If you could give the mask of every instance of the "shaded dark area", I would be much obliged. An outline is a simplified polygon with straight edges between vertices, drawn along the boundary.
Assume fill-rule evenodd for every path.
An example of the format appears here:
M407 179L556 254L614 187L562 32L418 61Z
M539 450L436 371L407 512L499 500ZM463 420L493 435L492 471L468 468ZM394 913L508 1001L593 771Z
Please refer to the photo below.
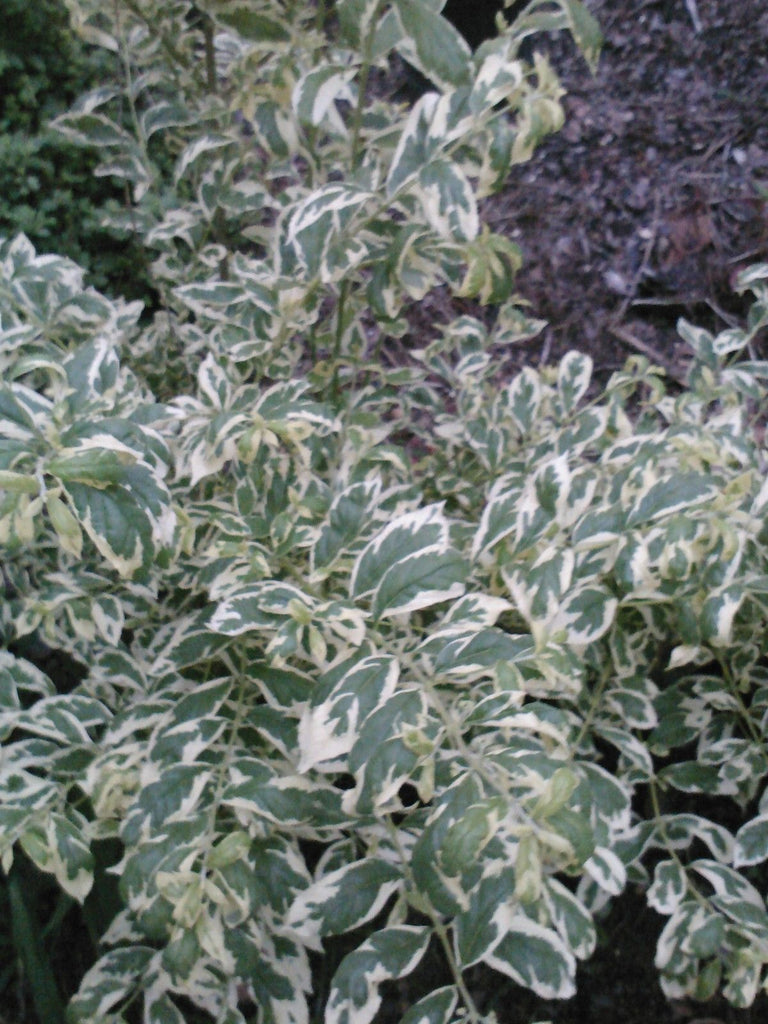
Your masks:
M504 10L503 0L447 0L442 12L443 16L455 26L473 49L477 48L484 40L496 34L496 14ZM525 5L525 1L517 0L505 13L508 19Z

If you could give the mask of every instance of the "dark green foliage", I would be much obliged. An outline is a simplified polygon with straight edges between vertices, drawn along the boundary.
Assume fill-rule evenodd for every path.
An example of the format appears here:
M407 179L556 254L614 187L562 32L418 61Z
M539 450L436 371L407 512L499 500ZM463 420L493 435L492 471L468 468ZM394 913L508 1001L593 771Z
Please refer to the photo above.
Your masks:
M74 259L89 271L89 282L99 289L152 303L153 295L146 271L146 260L140 248L100 226L105 212L126 199L111 181L93 176L98 160L93 152L71 145L46 127L48 121L65 110L85 91L112 78L114 57L102 50L83 45L70 30L63 0L4 0L0 40L0 236L12 236L23 231L34 244Z
M69 30L66 10L61 0L36 0L35 4L24 0L4 0L2 26L0 30L0 128L4 133L15 132L38 133L46 121L68 107L78 95L105 74L110 57L103 52L84 48Z

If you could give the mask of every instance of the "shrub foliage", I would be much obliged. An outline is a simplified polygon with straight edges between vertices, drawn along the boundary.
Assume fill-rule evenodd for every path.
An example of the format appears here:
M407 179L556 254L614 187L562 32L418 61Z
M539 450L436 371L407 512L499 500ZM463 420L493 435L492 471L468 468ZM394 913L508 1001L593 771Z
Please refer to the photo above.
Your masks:
M81 263L88 270L90 284L113 293L153 299L146 276L140 238L129 240L125 231L112 232L102 224L102 217L122 204L120 187L107 179L93 180L99 151L78 147L47 127L46 121L67 109L79 94L96 83L105 84L116 72L108 52L84 45L69 29L64 0L4 0L2 32L0 36L0 234L10 237L22 231L38 248L52 249Z
M102 850L117 843L118 904L68 1010L71 1022L302 1022L314 1017L312 956L333 936L357 936L328 984L327 1024L372 1021L381 1002L380 984L410 974L430 949L444 957L447 981L406 1010L405 1024L484 1019L465 976L479 962L550 999L574 993L576 964L596 947L595 916L629 884L645 886L650 905L667 917L655 958L666 993L704 998L719 989L746 1007L765 983L768 946L764 861L768 860L766 610L768 606L765 362L749 358L751 342L768 321L768 265L744 272L739 285L756 297L747 324L715 336L681 321L691 354L687 388L669 387L658 369L634 358L601 389L592 385L590 358L572 351L557 366L499 379L501 353L540 328L514 302L515 245L482 226L478 206L562 119L559 85L545 58L518 60L520 42L537 29L568 28L591 61L600 43L592 18L576 0L535 1L510 29L474 54L427 0L337 0L334 12L286 1L68 0L81 37L112 52L123 85L96 88L55 124L68 139L101 149L101 172L126 182L133 202L120 219L149 252L162 308L146 321L140 305L83 288L83 272L65 257L39 255L23 235L0 247L0 547L6 600L2 607L0 855L5 872L23 856L79 903L107 886ZM408 310L437 287L498 306L493 328L468 315L443 325L403 356ZM411 109L387 94L379 71L397 52L436 84ZM31 635L84 666L70 693L18 651Z

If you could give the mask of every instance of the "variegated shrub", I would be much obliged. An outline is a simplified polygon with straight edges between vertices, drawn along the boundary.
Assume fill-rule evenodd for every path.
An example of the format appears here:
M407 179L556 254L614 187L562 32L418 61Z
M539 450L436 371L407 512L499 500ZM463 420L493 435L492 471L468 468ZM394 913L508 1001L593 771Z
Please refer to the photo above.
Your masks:
M768 265L743 273L739 286L755 295L747 325L715 336L681 321L691 353L687 388L668 388L659 370L635 358L600 391L584 354L499 382L499 352L538 329L512 302L516 247L480 226L478 204L561 118L558 86L545 60L518 61L519 42L531 29L570 27L591 59L598 48L593 22L575 0L535 1L513 28L473 56L438 12L440 0L336 0L336 23L305 3L69 0L74 24L86 38L115 52L118 76L58 122L65 134L104 149L103 173L124 178L133 200L122 221L152 252L160 306L154 315L84 288L81 270L63 258L37 255L23 236L0 246L0 552L5 590L0 659L0 857L4 872L25 857L77 902L104 884L104 848L118 846L119 906L69 1008L71 1022L371 1022L381 1002L380 984L415 972L428 952L444 957L447 981L405 1010L405 1024L490 1019L466 972L479 963L550 999L574 993L576 964L595 950L595 917L629 885L646 887L649 903L667 918L656 960L666 993L704 998L721 987L736 1005L750 1005L767 978L768 730L768 456L764 436L768 366L749 355L768 318ZM411 305L439 285L499 306L494 328L462 316L402 358L391 356ZM436 82L411 110L389 98L373 80L396 51ZM17 652L29 634L83 664L85 675L71 693ZM314 955L351 931L356 937L329 981Z

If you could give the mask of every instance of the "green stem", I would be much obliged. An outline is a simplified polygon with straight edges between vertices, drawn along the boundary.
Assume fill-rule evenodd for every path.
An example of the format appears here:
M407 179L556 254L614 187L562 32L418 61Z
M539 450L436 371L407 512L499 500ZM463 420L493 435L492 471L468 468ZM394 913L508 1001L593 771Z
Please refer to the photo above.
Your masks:
M593 692L587 712L584 717L580 731L573 744L573 749L576 753L589 730L602 700L602 696L609 677L609 671L606 669Z
M149 29L153 36L158 39L162 48L173 64L195 77L196 68L183 52L176 47L172 39L164 32L159 30L157 25L147 17L135 0L121 0L124 6Z
M332 358L333 366L333 374L331 386L331 393L334 403L338 401L340 394L340 363L342 342L345 326L346 305L350 294L350 284L349 280L344 280L341 285L338 299Z
M115 0L114 9L114 15L120 49L119 55L123 68L123 72L125 79L125 89L130 113L131 121L144 164L147 170L151 173L152 167L149 156L146 139L139 120L135 102L132 73L124 36L117 0Z
M467 1010L469 1021L473 1024L481 1024L481 1015L464 981L462 972L456 960L449 936L448 929L425 895L419 891L412 874L409 857L403 848L395 824L387 817L386 824L391 839L401 858L401 865L410 888L417 896L415 907L430 919L434 932L441 944L454 982Z
M665 845L666 853L682 872L685 876L687 888L691 895L698 904L709 913L713 910L710 901L700 893L692 883L685 866L669 840L660 807L656 782L652 779L649 784L649 788L656 827Z
M325 30L327 20L329 11L329 0L318 0L317 5L315 24L317 31L321 32Z
M217 95L218 88L215 59L214 30L212 19L207 14L203 14L203 27L205 58L206 76L208 89L211 95Z
M54 978L51 964L42 944L39 923L35 921L26 901L23 884L17 867L13 867L9 875L7 884L11 915L11 924L14 946L30 987L32 1000L38 1020L47 1024L65 1024L64 1005Z
M768 754L762 732L756 724L743 700L740 692L727 663L719 657L718 662L728 689L738 707L739 715L752 742L761 749L764 761L768 762Z
M372 15L363 43L362 61L359 78L357 102L353 116L350 154L352 171L356 169L362 155L362 125L368 82L372 65L372 51L379 20L379 16L384 6L385 0L379 0Z

